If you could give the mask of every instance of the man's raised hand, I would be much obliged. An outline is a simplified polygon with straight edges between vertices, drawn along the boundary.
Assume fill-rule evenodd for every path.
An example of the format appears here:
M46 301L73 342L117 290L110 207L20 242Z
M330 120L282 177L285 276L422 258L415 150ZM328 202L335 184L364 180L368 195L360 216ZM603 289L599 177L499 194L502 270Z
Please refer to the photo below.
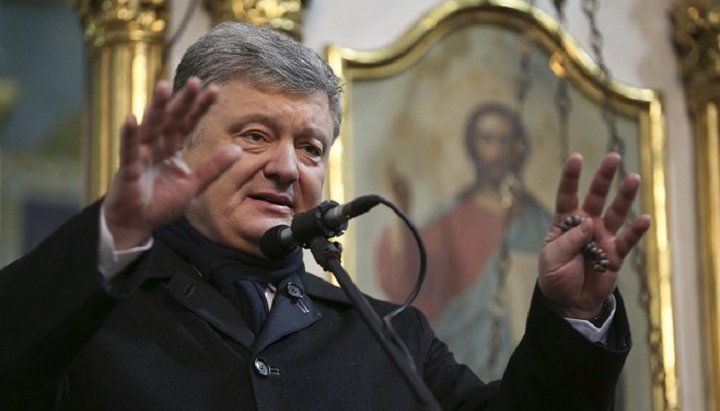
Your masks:
M636 174L626 176L609 208L604 210L610 189L621 160L617 153L609 153L603 160L595 174L583 203L579 202L578 187L583 158L577 153L569 157L562 172L556 200L556 208L552 226L547 235L541 252L538 283L541 291L559 314L571 318L591 319L599 312L603 303L615 289L619 271L625 258L650 227L651 220L649 215L641 215L627 227L622 228L629 215L640 186L640 176ZM607 264L603 272L596 269L583 247L593 240L602 251ZM578 216L583 218L578 226L568 227L565 223L569 216Z
M128 116L122 128L119 169L113 179L103 204L103 209L108 227L113 236L115 250L122 250L139 245L147 241L155 228L179 218L184 212L192 199L231 166L242 155L239 147L231 145L222 147L203 163L191 169L182 157L181 150L186 139L194 130L202 117L217 99L218 89L213 84L203 89L198 78L190 78L182 89L171 96L170 84L166 81L159 82L154 91L153 97L144 115L142 123L138 125L133 115Z

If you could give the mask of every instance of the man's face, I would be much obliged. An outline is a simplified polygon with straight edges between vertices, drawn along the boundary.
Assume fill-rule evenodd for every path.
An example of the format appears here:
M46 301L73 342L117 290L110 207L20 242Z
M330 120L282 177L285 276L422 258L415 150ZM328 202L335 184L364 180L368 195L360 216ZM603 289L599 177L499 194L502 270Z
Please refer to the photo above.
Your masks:
M326 95L291 95L274 92L266 92L252 87L241 80L233 80L221 85L219 99L200 122L196 143L185 147L184 156L190 167L196 166L223 144L237 144L244 152L235 164L191 203L187 216L192 225L212 241L260 256L259 240L268 229L280 224L290 225L293 215L314 208L321 200L329 152L333 139L333 122Z
M488 181L498 184L510 172L511 166L516 160L513 156L512 144L514 140L513 132L513 128L508 119L501 115L497 114L489 114L480 118L476 124L475 133L475 148L477 155L479 164L476 165Z

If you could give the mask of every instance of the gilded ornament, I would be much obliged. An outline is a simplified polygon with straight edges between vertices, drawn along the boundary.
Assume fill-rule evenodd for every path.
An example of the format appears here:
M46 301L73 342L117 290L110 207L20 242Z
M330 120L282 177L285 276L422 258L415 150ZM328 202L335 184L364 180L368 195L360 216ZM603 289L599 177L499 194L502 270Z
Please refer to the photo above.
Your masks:
M225 21L232 21L245 22L261 26L266 26L285 33L300 41L302 37L303 8L310 1L296 0L205 0L206 7L210 12L213 25Z
M674 26L673 39L676 51L680 60L683 80L688 94L691 99L691 108L697 109L699 104L718 97L719 88L716 84L720 79L720 44L718 40L720 33L720 2L716 0L692 0L677 2L673 7L672 16Z
M168 9L167 0L104 0L100 1L86 0L70 0L70 5L77 10L85 30L85 37L89 45L96 47L101 47L105 45L130 41L137 41L163 44L168 23Z

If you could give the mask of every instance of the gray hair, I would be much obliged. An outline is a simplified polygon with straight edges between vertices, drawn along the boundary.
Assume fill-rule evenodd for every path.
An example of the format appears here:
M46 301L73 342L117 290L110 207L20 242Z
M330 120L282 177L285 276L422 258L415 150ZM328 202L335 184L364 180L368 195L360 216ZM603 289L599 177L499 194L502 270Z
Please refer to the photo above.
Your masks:
M189 47L186 51L177 67L173 85L173 92L178 91L191 76L199 77L204 85L211 83L221 85L225 82L239 78L262 90L308 95L321 92L328 96L329 107L334 123L334 137L338 136L341 117L341 109L340 104L342 89L340 81L329 66L317 53L280 32L267 28L241 23L228 22L219 24Z

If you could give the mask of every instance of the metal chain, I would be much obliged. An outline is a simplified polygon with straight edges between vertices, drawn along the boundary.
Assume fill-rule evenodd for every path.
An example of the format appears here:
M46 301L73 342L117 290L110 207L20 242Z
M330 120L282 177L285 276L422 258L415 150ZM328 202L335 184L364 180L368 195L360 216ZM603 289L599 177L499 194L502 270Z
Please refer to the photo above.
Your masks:
M507 279L512 263L510 252L509 235L506 235L503 239L499 250L499 254L495 265L498 276L496 290L493 296L491 310L493 317L489 339L488 354L486 368L489 372L500 371L500 373L506 364L498 364L498 361L502 346L502 323L504 318L507 314L507 300L506 295ZM509 230L510 226L511 215L513 207L508 208L508 215L506 219L506 229Z
M507 277L512 265L509 240L509 235L505 235L500 246L498 258L494 267L498 277L497 286L493 298L492 321L488 344L488 352L486 370L495 370L499 365L504 367L504 364L497 364L502 346L502 322L507 313L506 306L506 293ZM527 96L532 86L533 81L530 71L530 61L532 46L532 26L528 26L520 36L518 47L520 54L519 74L516 80L517 86L516 94L518 115L522 121ZM507 190L501 201L507 210L506 218L506 229L509 230L514 207L514 196L511 190ZM533 9L536 4L536 0L529 0L528 4ZM518 178L515 183L520 183Z
M572 101L569 94L567 81L564 77L558 78L558 81L555 96L555 103L558 116L560 155L560 164L564 164L569 155L569 117L572 106Z
M620 136L617 127L617 118L615 108L610 97L611 74L604 60L602 51L604 42L604 38L597 25L598 0L583 0L582 7L583 11L587 18L590 28L590 46L597 64L601 72L603 83L603 119L608 129L609 135L609 139L607 147L608 151L615 151L622 155L625 155L625 142ZM621 175L625 176L624 163L621 166Z
M598 0L583 0L582 7L590 27L590 45L596 61L603 77L603 120L607 127L609 135L607 150L618 152L624 159L627 146L618 131L616 109L610 97L611 74L604 60L602 51L604 40L597 23ZM638 302L648 319L648 327L647 338L651 353L654 353L655 360L652 365L651 378L662 386L664 386L665 375L662 355L658 355L661 351L660 329L650 321L650 295L646 269L646 253L639 243L633 250L630 261L639 283ZM618 171L621 181L627 176L626 161L622 161ZM630 210L629 221L633 221L637 218L637 214L634 210ZM668 400L664 397L665 403L666 408Z
M530 33L524 32L519 41L519 47L521 55L520 58L520 73L517 80L517 84L518 86L516 94L517 103L519 116L522 118L524 113L525 102L528 94L532 86L532 77L530 74L530 54L531 44Z
M583 11L587 17L591 32L590 42L594 57L603 76L603 118L608 129L609 137L607 145L607 151L616 151L624 158L626 150L625 142L620 136L617 127L617 119L614 106L610 97L610 91L611 77L610 72L604 61L602 50L604 39L598 27L597 22L598 0L583 0ZM638 274L641 274L640 282L641 286L639 298L639 302L646 311L649 311L649 291L644 273L645 262L644 253L636 247L638 251L632 260L632 264ZM619 170L620 182L627 176L627 171L624 160L620 165ZM632 209L628 220L633 221L638 216Z
M515 214L519 205L516 201L518 193L525 190L519 177L512 174L505 178L501 185L501 192L500 205L503 210L505 234L502 239L494 267L497 274L497 285L492 297L491 307L492 321L488 344L489 350L486 365L487 370L502 371L503 367L497 370L498 365L504 366L506 364L498 364L498 360L502 347L502 324L507 315L507 299L506 294L507 280L512 264L510 240L510 234L512 219ZM488 378L492 376L484 376Z
M528 25L521 35L519 39L518 47L520 51L520 66L519 75L517 79L517 83L518 87L516 92L516 96L519 115L521 119L523 116L527 96L532 86L533 79L530 73L530 61L533 39L532 41L533 34L530 26ZM536 4L536 0L530 0L528 4L530 8L534 8Z
M555 97L555 104L558 115L559 125L560 165L563 165L569 154L569 116L572 106L572 101L569 93L566 75L566 59L564 55L556 54L559 56L558 63L560 67ZM564 27L566 22L565 7L565 0L553 0L556 16L560 27Z

